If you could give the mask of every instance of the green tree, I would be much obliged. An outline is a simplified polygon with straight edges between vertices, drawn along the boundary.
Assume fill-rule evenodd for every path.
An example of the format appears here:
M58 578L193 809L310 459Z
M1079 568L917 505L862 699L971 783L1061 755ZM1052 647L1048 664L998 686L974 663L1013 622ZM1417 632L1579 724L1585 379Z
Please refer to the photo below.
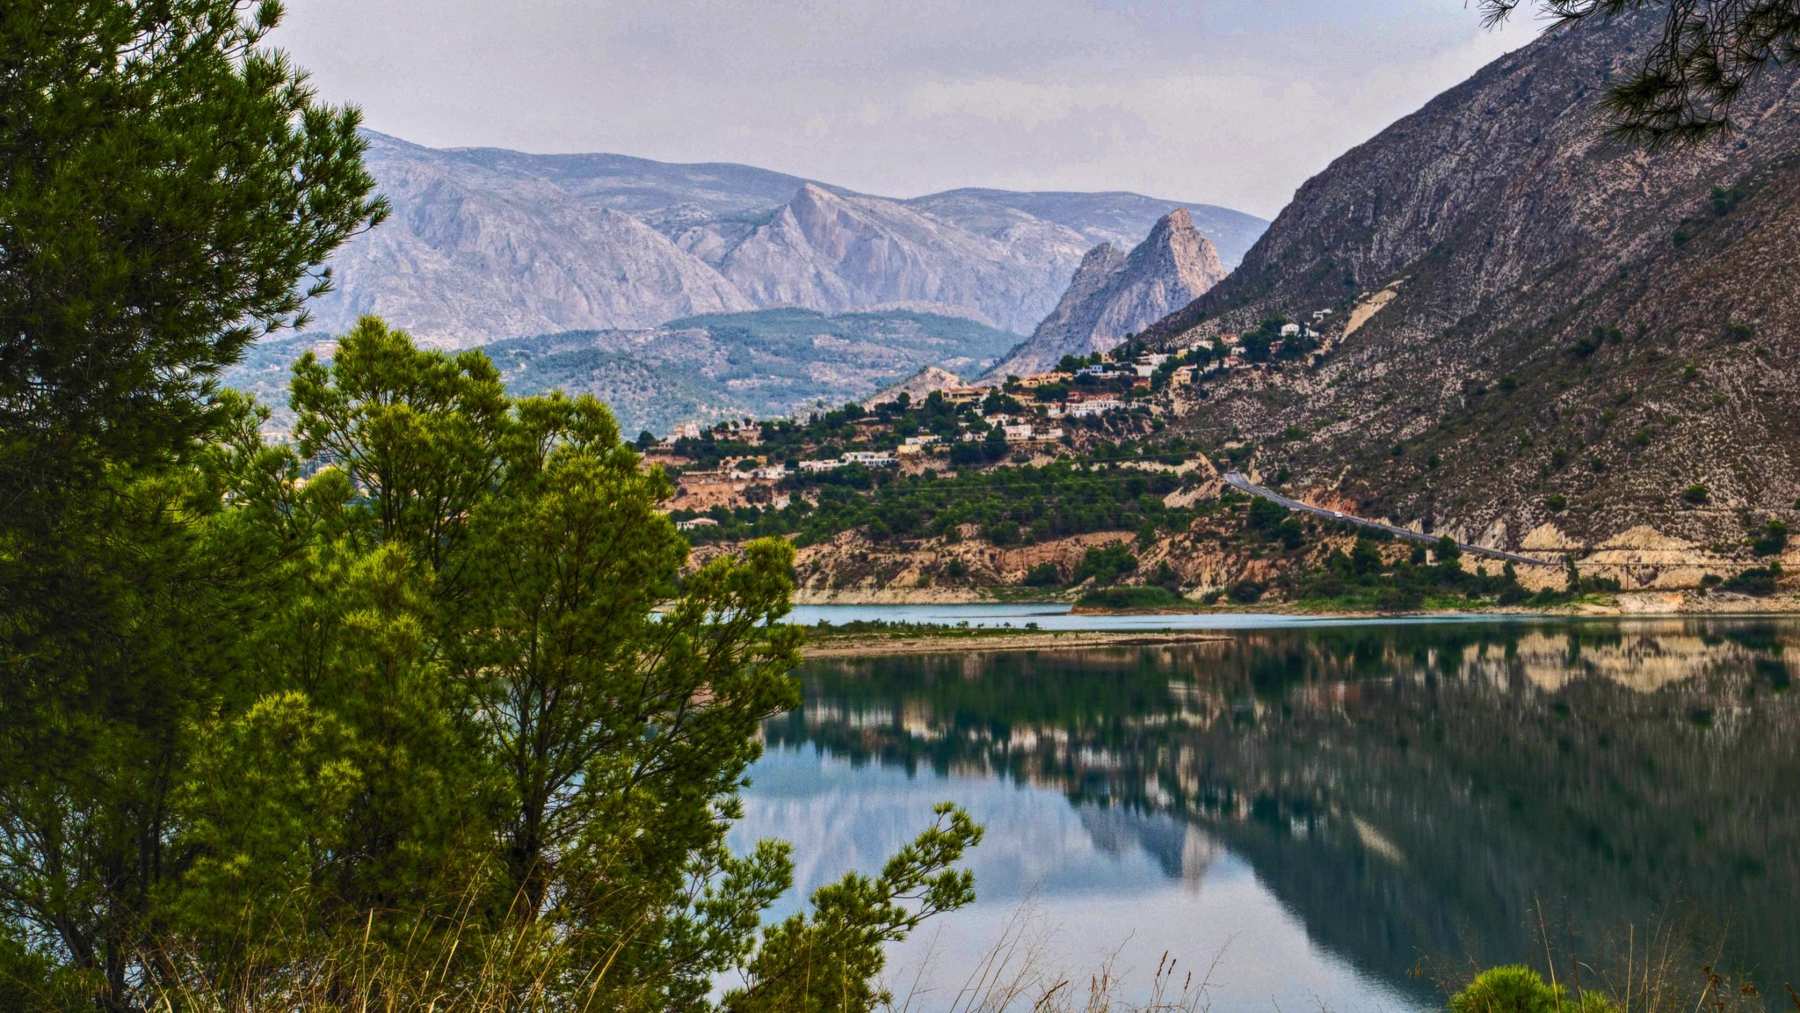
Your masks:
M404 334L368 318L341 339L332 362L299 361L292 391L300 453L280 460L283 479L232 502L298 537L301 547L273 577L286 591L251 629L260 696L206 726L203 755L177 798L175 842L188 871L165 889L171 935L193 947L173 973L186 991L275 998L312 988L334 997L403 993L407 1005L434 1001L426 983L553 1004L581 999L607 1008L658 1009L702 1004L717 975L757 958L761 976L803 936L778 927L758 946L759 915L792 880L786 847L769 841L741 858L724 845L761 721L795 705L799 631L778 621L790 608L792 547L767 541L689 571L686 544L659 509L671 486L622 441L609 412L590 397L506 397L485 357L419 351ZM960 812L942 813L943 822L889 864L871 904L860 878L820 894L813 914L864 989L879 964L879 944L916 924L892 912L919 884L967 880L948 867L978 835ZM316 979L329 954L375 945L389 976L370 982L346 966ZM937 887L931 911L962 903L965 893ZM178 968L207 969L197 983Z
M103 459L145 461L179 448L208 427L217 405L208 396L211 377L257 336L303 320L303 300L327 288L326 258L343 240L386 214L362 163L356 111L320 104L287 58L261 44L282 16L281 4L213 0L136 4L53 0L0 11L0 116L7 154L0 164L0 427L7 435L0 485L17 493L50 488Z
M303 301L328 283L322 265L335 246L385 213L362 163L356 113L319 104L291 64L260 44L282 14L280 4L193 0L140 4L54 1L0 9L0 542L0 839L0 903L10 936L5 970L48 996L65 988L115 1008L142 973L142 943L159 929L156 897L187 865L175 846L174 796L197 747L190 730L253 699L256 660L242 632L266 611L263 582L293 551L279 519L227 501L271 483L280 463L255 437L260 420L240 398L214 395L212 376L257 336L301 320Z

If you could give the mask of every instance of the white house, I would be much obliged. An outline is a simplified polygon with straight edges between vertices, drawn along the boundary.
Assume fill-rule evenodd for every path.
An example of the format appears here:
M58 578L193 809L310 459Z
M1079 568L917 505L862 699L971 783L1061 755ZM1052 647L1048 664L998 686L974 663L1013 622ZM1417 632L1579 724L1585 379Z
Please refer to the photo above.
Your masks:
M820 460L801 461L798 466L802 472L811 473L821 473L835 470L843 466L846 462L841 459L826 459Z
M939 443L941 439L938 435L932 434L924 434L906 437L902 443L906 446L922 447Z
M1069 404L1066 410L1066 416L1079 418L1100 415L1111 411L1118 410L1124 407L1122 402L1113 398L1096 398L1089 400Z
M1301 326L1297 323L1288 323L1283 325L1280 331L1280 336L1284 338L1297 337L1301 332Z
M699 439L701 435L701 428L698 422L685 422L677 425L673 431L673 439Z
M686 520L678 521L676 525L678 529L684 531L707 527L718 527L718 521L709 517L696 517Z
M859 464L869 467L885 467L894 465L896 461L892 453L885 451L851 451L845 453L841 461L846 464Z

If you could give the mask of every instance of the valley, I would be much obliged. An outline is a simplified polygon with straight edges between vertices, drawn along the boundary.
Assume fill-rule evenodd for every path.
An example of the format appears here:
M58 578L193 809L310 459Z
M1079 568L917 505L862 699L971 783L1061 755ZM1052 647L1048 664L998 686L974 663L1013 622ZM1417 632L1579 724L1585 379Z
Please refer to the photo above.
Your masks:
M1743 133L1732 145L1644 152L1609 135L1591 85L1620 66L1656 20L1633 16L1544 36L1351 151L1307 183L1267 231L1239 215L1123 194L1025 194L969 189L898 202L736 165L681 166L608 156L530 156L495 150L434 151L375 135L371 148L411 225L382 231L384 250L419 243L458 259L499 237L472 194L528 214L621 216L719 285L703 299L677 270L677 299L620 312L627 320L706 308L644 326L567 330L477 343L480 331L574 319L541 294L474 294L489 316L456 323L418 316L416 339L481 348L515 392L593 393L677 485L669 509L705 558L763 535L794 540L802 600L904 602L1044 598L1103 608L1290 608L1329 611L1544 608L1644 612L1758 610L1792 606L1790 526L1800 522L1800 391L1793 383L1800 193L1800 84L1772 79L1746 94ZM307 347L329 355L330 340L311 335L260 345L226 380L279 404L286 363ZM552 264L567 272L593 259L540 243L548 218L503 234L513 268L468 260L489 284ZM405 293L354 243L343 255L349 275L325 319L357 303L356 272L375 270L384 293ZM633 281L608 290L639 299L652 289ZM1417 151L1435 152L1430 174L1412 166Z

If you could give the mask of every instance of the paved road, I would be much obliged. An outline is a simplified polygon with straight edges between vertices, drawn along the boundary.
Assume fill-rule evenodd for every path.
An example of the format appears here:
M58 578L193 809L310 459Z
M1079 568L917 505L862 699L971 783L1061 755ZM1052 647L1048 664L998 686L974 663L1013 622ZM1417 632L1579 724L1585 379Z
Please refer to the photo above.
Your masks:
M1250 481L1243 473L1232 471L1224 474L1223 479L1229 485L1241 491L1276 503L1290 510L1369 529L1383 531L1397 538L1427 544L1435 544L1439 537L1381 522L1366 519L1297 501ZM1526 565L1545 566L1561 566L1559 563L1477 545L1458 543L1463 551L1474 555Z

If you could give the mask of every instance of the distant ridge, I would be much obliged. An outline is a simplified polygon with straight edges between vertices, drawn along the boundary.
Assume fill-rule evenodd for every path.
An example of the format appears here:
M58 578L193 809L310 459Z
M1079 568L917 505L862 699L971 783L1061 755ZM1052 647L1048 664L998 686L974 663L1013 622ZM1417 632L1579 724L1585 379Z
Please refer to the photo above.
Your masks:
M389 221L340 249L332 264L337 288L312 306L317 327L340 332L363 313L378 313L430 345L462 347L510 336L582 329L645 328L685 315L791 306L833 312L899 306L963 316L1017 332L1028 330L1050 310L1084 251L1099 242L1132 243L1173 207L1186 206L1229 264L1246 251L1267 222L1229 209L1127 193L1017 192L969 187L910 199L878 197L783 173L730 163L675 164L616 154L539 155L494 148L434 149L367 130L369 167L394 209Z

